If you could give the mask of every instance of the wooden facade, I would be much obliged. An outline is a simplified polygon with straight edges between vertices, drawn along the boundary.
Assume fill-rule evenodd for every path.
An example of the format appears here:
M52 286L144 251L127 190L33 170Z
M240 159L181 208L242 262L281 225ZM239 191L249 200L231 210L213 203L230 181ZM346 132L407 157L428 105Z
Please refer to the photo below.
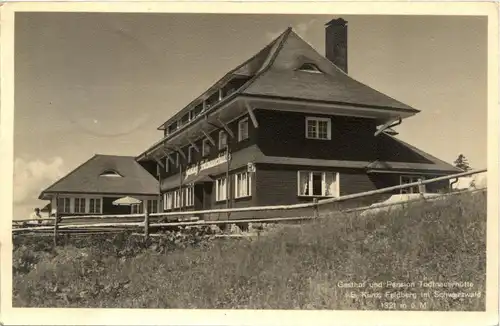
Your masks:
M181 211L304 203L316 199L339 196L367 191L458 172L454 167L393 137L394 132L391 128L419 111L370 88L347 76L347 25L343 19L328 23L326 28L327 58L320 55L290 29L286 31L254 56L227 74L207 91L159 127L164 130L164 138L136 158L152 174L159 177L163 211ZM263 216L267 213L236 213L202 216L207 219L218 219ZM447 188L449 183L445 182L420 189L408 189L409 192L425 191L436 192ZM392 194L364 199L362 204L369 204ZM234 90L227 92L229 85L236 85ZM360 201L341 205L358 205Z

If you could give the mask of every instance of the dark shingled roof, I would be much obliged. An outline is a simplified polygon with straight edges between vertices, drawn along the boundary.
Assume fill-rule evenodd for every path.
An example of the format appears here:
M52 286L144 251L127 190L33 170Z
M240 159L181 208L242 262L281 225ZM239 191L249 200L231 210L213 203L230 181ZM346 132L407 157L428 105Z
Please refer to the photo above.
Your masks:
M415 171L424 171L436 173L459 173L464 171L423 151L399 139L387 134L381 134L379 141L379 159L371 163L367 166L368 171L374 172L395 170L402 171L408 170Z
M97 154L88 160L46 189L41 193L39 198L42 199L46 193L71 193L120 194L143 195L155 195L159 194L159 182L137 162L134 157L126 156L103 155ZM115 171L122 177L110 177L100 176L104 171Z
M270 51L268 59L264 62L268 65L261 68L257 74L256 78L241 89L242 94L273 96L283 98L290 98L305 99L328 102L358 105L369 107L401 109L415 112L419 111L384 94L354 79L346 74L329 60L323 56L293 31L289 29L279 37L280 42L274 47L275 51ZM315 64L322 73L305 72L298 70L304 63Z

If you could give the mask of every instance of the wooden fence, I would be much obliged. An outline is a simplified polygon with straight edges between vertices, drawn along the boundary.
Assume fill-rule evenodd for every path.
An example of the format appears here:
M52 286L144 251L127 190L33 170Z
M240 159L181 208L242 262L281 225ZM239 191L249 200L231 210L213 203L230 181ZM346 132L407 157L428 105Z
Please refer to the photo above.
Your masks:
M86 231L91 233L120 232L124 230L143 229L143 235L145 239L149 238L150 228L167 226L174 227L220 225L247 223L277 223L312 220L320 217L319 206L351 200L413 187L420 186L446 180L469 176L486 172L486 169L471 171L400 185L370 191L314 201L310 203L306 203L287 205L263 206L236 208L229 208L194 211L153 213L146 212L142 214L110 215L92 215L60 217L56 219L52 218L17 220L12 223L21 223L51 221L53 225L44 225L12 228L13 234L21 234L26 231L41 233L53 231L54 245L57 245L58 231ZM176 217L201 214L247 212L296 210L299 209L311 209L309 216L289 217L233 219L229 220L169 222L152 222L152 220L172 216ZM427 199L431 200L463 192L453 192L429 198L423 197L402 202L388 203L344 210L341 212L350 212L363 211L386 207L401 205ZM87 224L61 223L75 221L79 219L94 219L99 222ZM126 221L115 222L105 221L109 219L116 219L118 218ZM141 220L136 222L129 222L125 220L135 219Z

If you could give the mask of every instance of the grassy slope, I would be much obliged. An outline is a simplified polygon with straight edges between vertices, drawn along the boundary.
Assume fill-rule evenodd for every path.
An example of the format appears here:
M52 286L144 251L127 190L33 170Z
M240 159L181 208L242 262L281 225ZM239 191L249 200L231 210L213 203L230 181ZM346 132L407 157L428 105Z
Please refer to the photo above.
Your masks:
M116 238L111 241L84 240L58 249L56 253L42 251L45 246L40 238L22 239L25 244L33 242L30 247L17 244L14 254L14 306L33 306L194 308L351 309L381 309L380 303L391 300L368 298L346 298L347 290L338 287L337 282L385 281L416 282L422 280L443 281L474 281L474 288L459 291L483 291L480 299L398 299L391 302L408 303L427 302L426 310L484 310L486 214L486 193L457 195L442 202L413 205L405 212L362 217L355 215L340 215L298 227L286 227L274 234L254 240L232 240L218 241L160 253L164 245L159 243L148 249L141 248L131 239ZM423 292L420 287L405 292Z

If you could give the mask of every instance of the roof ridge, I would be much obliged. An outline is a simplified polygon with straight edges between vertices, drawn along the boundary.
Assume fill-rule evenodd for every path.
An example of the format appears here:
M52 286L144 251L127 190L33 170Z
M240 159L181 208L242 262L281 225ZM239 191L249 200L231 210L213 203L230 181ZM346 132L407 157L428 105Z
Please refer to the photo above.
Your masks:
M266 67L261 67L254 76L241 87L239 88L238 93L240 93L249 87L272 66L283 47L291 32L293 32L293 31L292 27L288 27L282 34L275 39L276 40L282 37L279 44L275 51L271 54L272 56L269 61L265 66Z
M98 156L111 157L116 157L131 158L135 158L135 156L131 155L125 155L109 154L102 154L96 153L98 154L94 154L94 156Z
M42 200L41 198L43 194L44 193L50 191L50 189L54 187L58 184L65 180L70 176L74 174L84 166L96 158L97 158L98 154L94 154L92 157L85 161L80 164L75 168L55 182L43 190L41 192L38 198L38 199Z

